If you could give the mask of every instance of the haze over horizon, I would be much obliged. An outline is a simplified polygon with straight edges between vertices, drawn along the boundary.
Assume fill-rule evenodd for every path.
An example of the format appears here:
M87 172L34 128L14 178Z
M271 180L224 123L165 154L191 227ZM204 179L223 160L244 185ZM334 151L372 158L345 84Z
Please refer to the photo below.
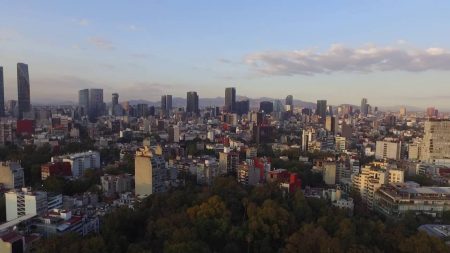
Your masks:
M274 2L270 1L228 1L224 3L212 3L206 0L191 2L169 1L136 1L132 3L79 1L71 3L52 1L3 1L0 11L0 65L5 69L5 99L17 99L16 63L23 62L29 65L32 103L42 103L48 101L77 101L78 90L85 88L104 88L105 101L109 101L112 92L119 92L121 101L136 99L157 101L163 93L185 98L187 91L196 90L201 98L223 97L225 87L236 86L238 95L254 98L262 97L283 98L291 93L295 99L311 102L326 98L330 104L359 104L361 98L366 96L371 104L379 106L407 105L423 108L434 106L442 111L449 110L450 46L449 25L450 2L437 2L383 1L359 3L352 1L322 3L301 1Z

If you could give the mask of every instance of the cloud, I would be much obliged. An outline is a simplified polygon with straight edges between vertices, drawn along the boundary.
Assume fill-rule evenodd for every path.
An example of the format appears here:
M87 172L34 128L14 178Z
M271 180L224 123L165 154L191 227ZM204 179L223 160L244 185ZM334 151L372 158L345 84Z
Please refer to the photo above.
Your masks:
M358 48L352 48L337 44L331 46L328 50L321 52L313 50L280 51L253 53L245 56L244 62L258 72L269 75L277 75L281 76L300 75L330 74L336 72L354 72L367 73L379 71L396 71L419 72L430 70L442 70L446 71L450 70L450 51L442 48L414 49L404 49L397 47L381 47L374 45L369 45Z
M80 18L82 19L72 19L73 22L81 26L86 26L90 25L90 21L89 20L85 18Z
M96 47L96 48L101 49L111 50L115 48L112 42L104 38L100 37L90 37L88 40L88 42Z

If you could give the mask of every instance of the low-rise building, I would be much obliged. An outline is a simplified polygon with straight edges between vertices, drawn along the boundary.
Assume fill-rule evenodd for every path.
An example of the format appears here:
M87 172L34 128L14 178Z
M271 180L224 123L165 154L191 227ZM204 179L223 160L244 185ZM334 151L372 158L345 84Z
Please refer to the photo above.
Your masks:
M384 185L377 190L375 194L374 209L387 216L396 218L401 217L407 212L421 213L440 217L444 211L450 211L450 187L418 187L403 183L394 183L390 184Z
M111 175L106 174L101 177L101 183L103 192L105 196L110 197L116 194L133 191L132 190L132 185L133 179L132 175L129 174Z

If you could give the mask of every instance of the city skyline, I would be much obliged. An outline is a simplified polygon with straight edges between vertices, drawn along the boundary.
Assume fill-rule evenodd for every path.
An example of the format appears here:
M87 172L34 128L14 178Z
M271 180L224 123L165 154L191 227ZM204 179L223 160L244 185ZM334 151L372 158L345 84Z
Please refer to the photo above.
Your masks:
M5 101L17 98L15 65L18 61L30 64L31 103L77 101L77 90L94 87L104 89L108 101L111 93L119 93L122 101L137 99L156 101L164 94L172 94L176 97L184 97L187 91L196 90L200 98L222 97L225 87L236 87L238 94L254 98L262 97L283 98L290 93L297 99L310 102L323 99L334 105L345 103L358 104L362 97L366 97L372 105L387 106L407 105L423 108L433 106L443 111L449 111L447 90L450 65L449 38L443 33L447 28L450 3L440 2L433 5L424 2L388 1L360 4L349 0L345 6L338 3L309 3L293 1L282 4L265 1L234 2L212 5L204 1L192 3L166 2L141 2L135 5L110 3L109 12L104 14L94 11L101 8L101 4L82 1L70 4L55 3L51 1L29 2L6 1L5 8L0 9L0 21L5 25L0 30L0 66L3 66L5 79ZM37 26L44 27L39 33L32 29ZM50 13L45 11L50 6L57 11ZM234 22L225 22L233 17Z

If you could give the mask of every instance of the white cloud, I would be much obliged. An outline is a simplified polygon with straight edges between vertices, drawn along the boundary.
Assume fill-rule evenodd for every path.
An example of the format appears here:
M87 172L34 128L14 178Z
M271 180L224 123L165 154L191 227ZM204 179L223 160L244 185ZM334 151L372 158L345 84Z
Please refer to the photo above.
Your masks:
M88 40L88 42L96 47L96 48L101 49L111 50L115 48L112 42L111 41L101 37L90 37Z
M244 62L260 73L271 75L309 75L338 72L358 72L365 73L379 71L401 71L418 72L430 70L450 70L450 51L442 48L414 49L405 49L397 47L382 47L374 45L370 45L357 48L351 48L338 44L331 46L328 50L321 52L314 50L280 51L253 53L246 56Z

